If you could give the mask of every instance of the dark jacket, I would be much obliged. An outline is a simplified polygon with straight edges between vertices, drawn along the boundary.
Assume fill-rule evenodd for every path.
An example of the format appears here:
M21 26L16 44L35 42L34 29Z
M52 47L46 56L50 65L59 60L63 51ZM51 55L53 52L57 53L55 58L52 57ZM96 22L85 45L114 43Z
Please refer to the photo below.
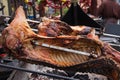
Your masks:
M96 14L97 10L97 0L91 0L91 4L88 10L88 13L92 15L96 16L97 12Z
M107 23L117 23L118 19L120 19L120 5L114 0L107 0L103 2L99 8L98 11L97 15L101 17L102 17L106 24Z

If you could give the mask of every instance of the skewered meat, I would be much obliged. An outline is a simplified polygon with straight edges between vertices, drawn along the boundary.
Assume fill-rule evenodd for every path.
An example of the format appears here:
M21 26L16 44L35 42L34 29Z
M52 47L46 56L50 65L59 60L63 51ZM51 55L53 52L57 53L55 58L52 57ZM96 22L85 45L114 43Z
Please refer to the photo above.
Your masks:
M65 47L71 49L79 50L90 53L91 54L95 54L98 56L102 56L103 53L102 50L107 49L105 51L105 52L111 54L119 61L119 52L116 51L110 48L107 47L111 47L110 46L104 47L105 46L104 45L94 34L94 31L93 31L87 35L87 37L86 38L75 36L66 36L48 37L39 35L33 32L29 26L26 20L24 12L22 8L23 7L19 7L16 12L16 15L14 19L8 27L4 29L3 33L2 31L3 41L3 45L7 50L8 51L13 54L16 58L20 59L33 60L39 62L39 61L49 63L60 67L64 67L76 65L87 61L93 59L88 56L75 54L69 52L59 51L61 50L56 50L48 48L41 46L42 43L46 43L47 44L56 46ZM34 42L38 43L40 45L36 45Z
M103 54L102 50L106 50L105 51L104 53L108 53L111 54L108 56L110 56L118 61L120 61L119 58L120 56L118 51L114 50L108 45L106 45L97 38L96 39L96 35L92 34L91 33L95 31L93 31L87 35L87 37L83 38L84 37L70 36L66 36L48 37L39 35L33 32L29 26L26 20L24 12L22 8L20 7L19 7L16 12L16 15L14 19L9 26L5 29L4 30L2 34L3 38L3 46L11 52L12 52L14 56L20 59L34 60L40 62L38 61L49 63L60 67L64 67L71 66L86 62L87 61L93 59L88 56L75 54L58 50L50 49L51 48L42 47L41 44L44 43L51 45L59 46L64 47L71 49L79 50L90 53L91 54L95 54L99 56L99 57L104 55ZM36 42L41 45L38 45L34 44L34 42ZM70 29L69 27L70 31L73 31ZM104 57L106 57L105 54Z
M72 35L72 30L69 28L68 27L64 28L62 24L62 30L59 28L58 27L58 33L54 33L58 35L58 36L55 35L56 37L49 37L41 35L41 34L39 35L33 32L26 20L24 12L22 8L23 7L19 7L16 12L16 15L14 19L7 28L4 29L2 33L2 40L3 46L6 50L9 54L10 53L18 59L39 64L44 63L50 64L59 67L64 67L64 68L73 66L86 63L91 61L95 61L99 62L99 59L111 60L119 65L120 59L120 52L117 51L107 44L99 40L99 38L95 35L95 31L93 28L90 33L89 33L85 36L67 35L65 35L59 36L61 32L64 29L63 34L69 34L65 32L68 28L70 31ZM47 48L42 46L43 43L51 45L63 47L76 50L83 51L92 55L90 56L89 56L71 53L72 52L66 52L64 51ZM88 63L90 65L84 65L83 67L84 71L87 67L89 69L93 67L93 68L100 67L100 65L94 64L95 65ZM117 80L118 76L119 76L117 72L116 74L111 73L112 77L114 77L115 80ZM96 57L92 56L94 55L98 55ZM101 64L102 68L104 65ZM57 32L56 28L55 31L56 32ZM48 34L50 33L46 33L44 34ZM52 35L54 36L54 34ZM54 25L54 22L53 23ZM60 29L60 32L59 30ZM116 73L116 70L115 71Z
M70 33L68 34L71 35L75 35L75 36L80 34L81 35L85 34L88 36L86 37L92 40L97 41L97 45L98 43L101 44L102 44L102 49L100 50L104 51L105 55L107 53L107 56L111 57L108 55L109 54L111 55L114 56L114 60L120 61L118 60L120 57L119 53L120 55L120 52L119 52L111 47L110 45L101 41L98 37L98 36L95 35L95 30L91 28L84 26L78 27L80 26L75 26L77 27L71 27L73 31ZM44 22L40 24L39 29L40 35L44 34L48 34L47 31L48 30L43 27L48 27L48 26L46 26L42 25L47 23L46 22L45 20ZM46 25L48 25L53 22L56 23L61 21L55 21L51 19L47 19L48 24ZM88 45L83 42L82 43L85 45ZM85 46L83 47L86 47L86 51L87 51L87 47ZM41 29L44 28L44 31ZM91 48L90 48L91 50L93 49ZM52 26L49 26L49 28L50 27ZM55 25L54 27L56 27ZM64 35L66 35L65 33ZM59 36L58 34L57 36Z
M51 37L47 37L38 35L33 32L26 21L26 20L23 9L20 7L19 7L16 12L16 15L14 19L8 27L2 32L3 40L3 45L7 50L8 51L13 54L16 58L20 59L33 60L39 62L39 61L48 63L61 67L65 67L74 65L79 64L83 62L88 60L89 58L89 56L87 56L75 54L68 52L61 51L43 47L40 45L35 45L34 42L36 42L40 44L45 43L52 45L64 47L78 50L82 50L82 47L85 52L85 49L83 47L86 47L87 50L86 51L92 54L92 53L95 54L100 55L101 53L101 49L100 44L99 44L93 40L91 40L75 36L67 36ZM89 43L91 44L86 44ZM77 59L77 63L76 61Z

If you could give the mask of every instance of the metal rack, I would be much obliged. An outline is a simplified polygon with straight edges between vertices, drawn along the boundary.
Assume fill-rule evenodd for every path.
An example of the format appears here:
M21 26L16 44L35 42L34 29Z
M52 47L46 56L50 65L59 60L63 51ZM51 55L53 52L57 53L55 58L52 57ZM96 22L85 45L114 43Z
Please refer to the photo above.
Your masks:
M29 69L19 67L17 66L13 66L6 64L2 63L4 62L7 61L8 62L12 62L14 60L10 60L9 59L5 60L1 60L2 62L1 64L0 62L0 67L6 68L14 70L26 72L30 73L37 74L50 77L57 79L71 80L85 80L83 79L77 79L70 77L69 77L58 75L51 73L44 73L32 70L27 70Z

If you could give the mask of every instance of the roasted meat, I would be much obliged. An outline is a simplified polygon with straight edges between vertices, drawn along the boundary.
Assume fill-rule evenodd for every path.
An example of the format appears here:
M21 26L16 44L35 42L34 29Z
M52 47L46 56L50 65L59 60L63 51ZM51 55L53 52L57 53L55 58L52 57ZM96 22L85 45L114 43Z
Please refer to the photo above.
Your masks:
M52 21L46 20L49 22L44 24L44 20L40 25L42 27L39 27L39 34L34 33L27 22L26 19L24 12L22 7L21 6L16 10L16 14L14 19L10 24L10 25L3 30L2 35L2 45L6 51L7 52L11 54L16 58L20 60L22 60L33 63L40 64L45 64L60 68L65 68L63 69L70 68L66 71L72 70L88 72L94 72L94 68L95 69L97 68L98 72L95 70L96 74L97 73L101 73L99 71L99 69L103 71L106 69L106 73L108 70L109 72L105 74L102 71L103 75L104 75L111 78L111 76L113 80L117 80L119 76L119 68L118 70L120 63L120 52L119 52L111 47L110 45L101 41L95 34L95 29L90 29L90 30L86 35L82 36L81 35L77 36L77 35L81 30L81 28L77 29L73 28L69 26L65 23L61 23L60 21ZM60 50L60 49L51 48L51 46L58 47L56 48L62 47L62 49L66 49L81 51L90 55L76 54L73 52ZM43 46L43 44L47 44L49 46L47 47ZM71 68L75 66L78 66L78 68ZM83 30L86 28L83 28L82 29Z
M33 32L26 20L26 18L22 7L19 7L16 12L16 15L14 19L7 28L6 27L2 33L3 45L7 52L11 53L12 55L21 60L37 62L35 63L39 64L43 62L56 66L61 67L68 67L80 64L88 61L95 60L98 58L103 58L103 57L107 58L111 58L117 61L120 61L119 55L120 53L112 48L108 45L107 45L98 39L98 38L94 33L94 29L92 29L92 31L85 36L67 35L70 33L66 33L65 31L72 33L73 29L65 25L66 26L65 28L63 23L62 22L61 26L53 27L52 26L53 25L57 25L55 21L51 22L48 21L47 28L49 24L51 29L52 28L56 33L55 37L48 37L47 34L52 35L46 32L45 35L39 35ZM75 54L71 52L62 51L62 50L53 49L46 47L45 47L41 44L47 44L49 45L62 47L76 50L85 52L90 54L90 56L88 56L81 54ZM60 32L64 32L62 34L66 34L66 35L62 35L60 36L58 35L62 33ZM97 55L98 56L93 56L93 55ZM46 30L45 28L43 31ZM60 21L59 23L61 23ZM68 31L67 30L68 28Z
M62 22L59 20L57 20L49 19L45 17L43 18L42 19L43 22L39 24L38 29L38 34L43 36L47 36L54 37L62 35L68 35L72 33L73 31L69 25L63 22Z
M47 36L54 37L62 35L75 35L73 36L80 35L86 35L91 32L92 28L85 26L71 26L59 20L50 19L45 17L43 17L42 20L43 22L40 23L38 27L38 34L43 36Z
M95 41L88 38L84 38L76 36L66 36L48 37L39 35L33 32L29 26L26 20L24 12L22 8L23 7L19 7L16 12L16 15L14 19L7 28L6 27L2 33L3 41L3 45L6 50L7 51L17 58L23 60L32 60L38 62L38 63L43 62L49 63L60 67L64 67L71 66L82 63L88 60L89 60L89 56L74 54L72 53L59 50L56 50L48 48L41 46L41 44L45 43L51 45L65 47L71 49L80 50L93 54L98 54L96 55L100 56L102 52L101 51L101 44L99 44ZM38 43L38 45L35 44Z

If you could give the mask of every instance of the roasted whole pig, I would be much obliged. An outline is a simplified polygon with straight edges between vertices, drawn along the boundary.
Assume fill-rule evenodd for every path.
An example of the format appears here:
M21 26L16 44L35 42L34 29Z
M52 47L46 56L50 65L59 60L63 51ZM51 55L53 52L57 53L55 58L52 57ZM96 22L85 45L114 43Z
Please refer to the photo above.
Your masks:
M105 63L106 65L109 64L108 60L112 61L113 63L117 64L114 69L116 70L114 71L110 71L113 72L109 75L109 73L108 73L104 75L110 76L111 76L116 80L118 79L119 75L117 68L119 68L120 56L120 52L119 52L114 49L108 44L101 41L99 39L95 34L95 30L93 29L91 29L90 33L89 33L85 36L80 36L82 35L76 36L76 30L70 27L66 24L62 23L60 27L52 27L52 25L55 25L60 26L53 21L52 23L48 21L47 26L47 27L51 26L49 29L49 30L45 30L49 28L43 27L41 32L41 26L39 32L38 34L37 34L33 32L26 20L26 18L22 7L21 6L16 10L16 14L14 19L7 28L4 29L2 33L2 44L6 51L7 52L13 55L17 59L29 62L39 64L48 64L55 67L59 67L65 68L74 66L79 65L79 68L83 69L84 70L88 69L93 68L91 69L96 68L101 66L105 66L100 63L100 65L96 63L99 62L99 59L102 63L101 59L103 59L103 62L106 61ZM85 52L90 54L90 56L88 56L81 54L75 54L71 52L61 51L63 50L52 49L47 47L43 47L42 44L44 43L50 45L63 47L65 48L77 50ZM40 26L44 25L44 21L42 25L41 23ZM80 66L82 63L84 66ZM85 65L85 63L90 65ZM87 62L91 62L91 64L89 63ZM61 23L60 21L58 24ZM52 30L53 28L53 31L50 31ZM108 68L109 66L109 65L107 66ZM51 36L53 37L48 37ZM93 56L96 55L98 56ZM104 68L107 69L106 67ZM112 74L115 73L117 74Z
M112 49L109 45L105 46L104 46L105 44L97 38L95 34L94 35L94 30L90 32L87 36L84 37L80 36L71 36L67 35L61 36L52 37L48 37L43 35L39 35L33 32L26 20L26 18L23 9L20 7L19 7L16 12L16 15L14 19L8 27L4 29L3 33L2 31L3 42L3 46L11 52L14 53L12 54L18 58L20 58L31 59L39 61L43 61L59 66L63 67L67 66L71 66L82 63L82 61L85 62L83 61L89 60L89 56L79 55L71 53L63 52L64 51L55 50L48 48L42 47L41 45L42 43L46 43L50 45L52 45L64 47L77 50L81 50L92 54L97 54L98 56L99 57L106 53L114 56L115 57L119 57L119 52L115 50ZM40 44L38 45L34 44L34 42L36 42ZM83 58L84 56L83 60L80 60L82 56ZM69 30L72 31L72 30L69 26ZM106 51L103 53L102 49ZM119 62L119 59L117 58L115 59L118 59ZM64 28L63 25L62 27ZM45 33L48 34L50 33ZM77 58L77 63L76 61ZM56 34L58 34L57 32ZM83 48L85 49L82 49ZM116 54L113 54L114 53Z
M49 63L60 67L64 67L71 66L82 63L88 60L89 60L89 56L74 54L72 53L59 50L56 50L48 48L41 46L42 43L46 43L47 44L56 46L65 47L71 49L80 50L84 51L83 50L92 54L97 54L99 57L102 54L101 49L102 44L94 40L88 38L84 38L80 36L72 36L66 35L68 36L62 36L50 37L39 35L33 32L29 25L28 24L26 20L24 12L22 8L23 7L19 7L16 12L16 15L14 19L8 27L4 29L4 31L2 33L3 41L3 45L5 49L8 49L6 50L14 55L12 56L14 56L19 59L22 59L38 61L39 64L39 61ZM38 44L40 45L36 45L36 43ZM85 49L82 49L83 48Z

